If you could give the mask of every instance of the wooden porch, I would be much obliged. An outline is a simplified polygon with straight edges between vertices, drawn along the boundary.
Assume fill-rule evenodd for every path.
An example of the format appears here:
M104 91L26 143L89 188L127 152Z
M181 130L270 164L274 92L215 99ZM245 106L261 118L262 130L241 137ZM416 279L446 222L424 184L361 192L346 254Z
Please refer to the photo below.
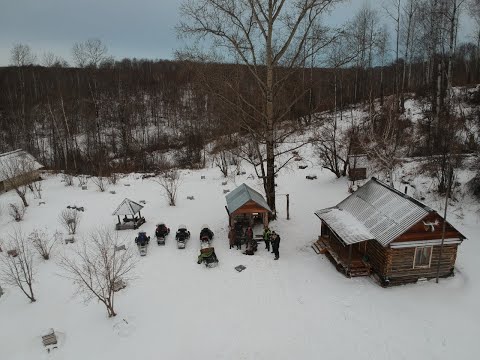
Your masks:
M336 240L331 238L328 236L319 236L318 240L311 246L317 254L324 254L336 267L338 271L344 274L348 277L369 276L371 272L371 267L367 262L363 260L364 255L359 251L359 244L355 244L344 246Z

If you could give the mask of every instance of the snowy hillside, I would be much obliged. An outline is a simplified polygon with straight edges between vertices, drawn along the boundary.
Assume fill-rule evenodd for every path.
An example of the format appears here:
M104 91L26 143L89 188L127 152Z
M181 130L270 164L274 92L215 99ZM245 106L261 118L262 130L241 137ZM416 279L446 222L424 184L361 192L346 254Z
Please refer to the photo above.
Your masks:
M32 198L24 220L18 224L9 219L6 204L18 201L13 192L0 195L0 202L4 208L0 216L0 238L5 238L18 225L26 234L37 228L60 229L58 214L68 205L84 206L85 210L79 229L79 242L87 241L90 231L102 226L113 229L116 220L111 214L124 198L147 201L142 213L148 221L140 228L153 237L156 222L163 220L174 231L179 224L185 223L193 234L185 250L178 250L172 233L163 248L151 241L146 258L139 256L134 278L116 297L117 317L108 319L104 306L94 301L87 304L74 295L73 283L61 276L63 272L56 263L61 253L71 254L71 245L60 244L50 261L39 260L35 285L38 301L32 304L15 288L3 286L5 293L0 299L0 359L12 360L29 359L95 359L112 360L135 359L331 359L477 359L480 355L480 345L477 339L480 328L478 265L480 217L476 203L471 201L467 211L460 211L460 202L452 203L450 221L469 238L460 246L455 277L441 280L437 286L434 281L384 289L369 278L348 279L336 271L327 258L315 254L310 246L320 232L320 223L313 211L334 205L348 195L346 179L338 180L329 172L319 167L310 147L305 147L302 152L308 166L307 170L297 170L297 162L282 170L278 179L277 194L290 194L291 220L285 220L285 196L278 195L277 206L280 218L271 225L281 236L280 261L275 261L262 245L253 257L228 247L224 189L231 189L244 182L261 191L260 181L249 176L255 172L244 164L246 174L229 180L228 185L222 186L223 178L217 168L183 172L177 207L168 207L159 185L138 175L130 175L100 194L90 182L87 190L65 186L60 176L45 175L43 205ZM220 262L218 268L208 269L196 263L200 245L198 235L203 223L208 223L215 234L213 243ZM41 336L50 327L60 334L59 348L48 354L42 346ZM428 191L429 184L418 181L416 189L426 195L425 202L440 212L441 201ZM127 246L134 247L135 230L120 232ZM318 180L310 181L304 178L309 173L318 175ZM240 273L233 267L244 264L247 269Z

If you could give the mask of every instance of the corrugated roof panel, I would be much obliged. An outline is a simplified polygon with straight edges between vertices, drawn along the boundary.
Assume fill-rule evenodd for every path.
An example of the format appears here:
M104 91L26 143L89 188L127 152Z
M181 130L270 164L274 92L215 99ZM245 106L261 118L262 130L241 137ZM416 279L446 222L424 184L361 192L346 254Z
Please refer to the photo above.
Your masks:
M341 239L346 245L357 243L368 240L374 239L374 237L368 229L359 221L352 216L349 212L336 208L330 208L318 211L315 214L327 224Z
M337 208L349 213L367 229L374 237L378 241L384 246L386 246L397 237L426 216L432 210L415 200L387 186L373 178L351 195L337 205Z

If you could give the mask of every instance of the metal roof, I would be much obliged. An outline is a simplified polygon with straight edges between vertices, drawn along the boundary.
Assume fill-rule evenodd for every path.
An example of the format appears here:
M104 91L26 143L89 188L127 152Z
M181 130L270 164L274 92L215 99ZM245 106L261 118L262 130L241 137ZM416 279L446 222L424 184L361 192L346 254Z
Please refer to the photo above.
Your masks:
M143 206L127 198L126 197L123 201L117 208L114 212L113 215L134 215L138 213L143 207Z
M421 220L433 210L416 200L382 183L376 179L374 177L336 206L337 209L349 213L358 223L356 228L361 229L360 225L364 226L373 236L373 238L385 247L391 242ZM360 242L364 240L354 241L355 235L353 234L347 234L345 239L341 238L344 242L353 241L348 243ZM340 222L345 216L343 218L337 217L336 221ZM315 213L320 217L321 212Z
M234 212L250 201L253 201L261 207L271 212L271 210L269 206L262 195L245 184L243 184L238 187L226 195L227 207L230 214Z
M25 151L20 149L18 149L13 151L1 154L0 155L0 181L6 180L10 178L16 177L25 173L42 168L43 166L39 163L36 160L32 155Z
M368 240L374 239L374 237L367 228L350 214L349 212L333 207L334 208L329 208L318 211L315 214L328 225L328 226L344 243L348 245Z

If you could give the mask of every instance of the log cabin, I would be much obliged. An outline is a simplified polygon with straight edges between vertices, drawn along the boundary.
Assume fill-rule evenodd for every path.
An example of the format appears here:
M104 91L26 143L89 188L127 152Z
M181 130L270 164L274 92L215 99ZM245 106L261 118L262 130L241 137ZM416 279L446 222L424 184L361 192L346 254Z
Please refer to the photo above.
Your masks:
M373 178L336 206L317 211L315 215L321 220L321 234L313 247L317 253L326 255L340 271L349 277L374 275L382 286L396 285L416 282L421 279L430 279L437 277L437 266L440 262L440 277L453 276L458 246L466 238L449 223L445 222L445 233L442 247L443 218L434 210L411 197Z

